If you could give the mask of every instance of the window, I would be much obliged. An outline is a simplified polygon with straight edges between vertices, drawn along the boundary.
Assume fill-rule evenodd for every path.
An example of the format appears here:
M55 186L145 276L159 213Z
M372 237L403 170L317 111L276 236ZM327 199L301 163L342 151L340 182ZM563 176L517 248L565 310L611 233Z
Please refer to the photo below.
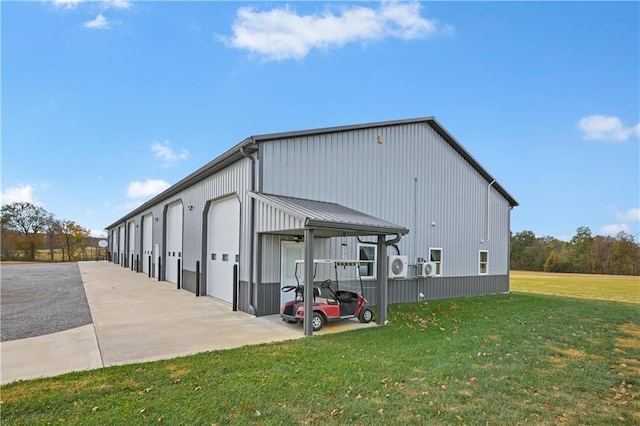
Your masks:
M358 244L358 260L363 261L360 266L359 272L361 277L364 279L374 279L376 275L377 246L372 244Z
M429 260L435 264L435 276L441 276L442 272L442 249L440 248L430 248L429 251L430 255L429 256Z
M480 250L479 253L479 273L480 275L484 275L488 274L488 251L484 250Z

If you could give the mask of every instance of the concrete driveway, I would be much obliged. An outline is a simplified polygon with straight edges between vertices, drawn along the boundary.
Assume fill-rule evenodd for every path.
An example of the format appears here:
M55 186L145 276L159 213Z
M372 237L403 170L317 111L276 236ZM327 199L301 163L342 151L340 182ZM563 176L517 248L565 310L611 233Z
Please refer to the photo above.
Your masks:
M207 351L304 337L301 326L284 324L277 315L256 318L241 312L233 312L230 305L210 297L196 297L185 290L177 290L174 284L155 280L108 262L80 262L79 267L93 323L56 333L16 340L0 342L1 367L0 384L17 380L51 376L73 371L91 369L114 365L164 359ZM326 325L319 334L343 331L356 327L374 326L374 324L359 324L356 319Z

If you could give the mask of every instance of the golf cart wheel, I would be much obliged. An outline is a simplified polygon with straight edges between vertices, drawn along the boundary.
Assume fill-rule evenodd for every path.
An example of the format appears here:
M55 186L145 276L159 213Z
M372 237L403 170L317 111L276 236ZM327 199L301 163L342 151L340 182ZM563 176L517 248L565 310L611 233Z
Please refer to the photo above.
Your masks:
M312 323L313 332L314 331L318 331L323 327L324 323L324 319L323 315L317 312L313 312Z
M361 323L370 323L373 317L373 313L370 308L366 308L361 311L359 316L358 318Z

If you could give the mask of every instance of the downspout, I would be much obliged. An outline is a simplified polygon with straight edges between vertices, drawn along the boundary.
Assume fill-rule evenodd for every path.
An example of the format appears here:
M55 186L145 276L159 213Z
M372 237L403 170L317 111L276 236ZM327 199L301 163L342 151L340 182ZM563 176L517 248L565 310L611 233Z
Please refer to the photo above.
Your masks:
M254 316L257 316L257 311L254 305L254 282L253 278L254 274L254 252L255 236L254 238L255 230L255 200L250 196L250 241L249 264L249 313ZM251 182L250 186L253 193L255 190L255 158L246 152L244 146L240 148L240 153L251 161Z
M489 184L487 188L487 214L486 231L486 235L485 242L488 242L490 238L490 190L496 181L492 180Z

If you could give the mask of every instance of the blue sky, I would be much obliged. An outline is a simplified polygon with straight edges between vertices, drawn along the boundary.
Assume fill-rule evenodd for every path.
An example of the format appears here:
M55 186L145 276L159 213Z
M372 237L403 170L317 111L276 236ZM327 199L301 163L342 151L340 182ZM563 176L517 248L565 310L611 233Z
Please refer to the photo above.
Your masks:
M512 232L527 230L568 240L579 226L589 226L595 236L626 231L638 237L640 213L640 41L640 4L599 2L408 2L152 2L63 0L1 3L2 45L2 202L25 201L35 202L61 219L73 220L96 233L249 135L434 115L456 138L522 205L512 210Z

